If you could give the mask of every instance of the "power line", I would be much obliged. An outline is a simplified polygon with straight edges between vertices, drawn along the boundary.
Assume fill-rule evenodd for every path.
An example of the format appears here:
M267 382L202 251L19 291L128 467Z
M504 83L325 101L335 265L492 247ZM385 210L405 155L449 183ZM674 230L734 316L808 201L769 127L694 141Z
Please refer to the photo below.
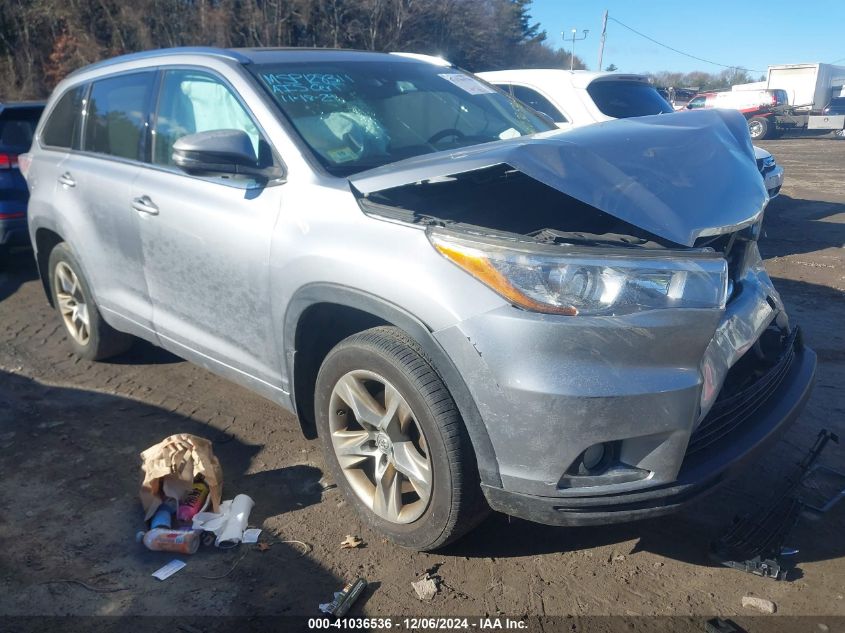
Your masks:
M677 53L691 58L700 61L725 68L731 69L735 68L739 70L744 70L750 72L761 73L766 71L755 70L737 66L732 66L723 64L699 57L674 48L638 31L631 27L608 15L607 19L612 21L640 36L658 45Z
M843 57L841 58L836 60L832 62L829 63L831 64L835 64L842 61L845 61L845 57Z

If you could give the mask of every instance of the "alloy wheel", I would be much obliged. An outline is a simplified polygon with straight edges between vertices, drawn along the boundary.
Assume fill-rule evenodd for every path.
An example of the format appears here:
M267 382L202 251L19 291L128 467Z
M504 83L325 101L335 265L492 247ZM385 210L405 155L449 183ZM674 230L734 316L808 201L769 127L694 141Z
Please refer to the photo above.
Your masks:
M433 483L431 458L422 430L406 400L389 381L375 373L364 370L354 370L343 375L334 386L330 399L329 420L332 446L341 468L356 495L379 517L393 523L406 524L422 517L430 501Z
M90 323L88 307L78 277L70 266L62 260L55 268L54 279L58 307L66 327L71 336L81 345L86 345L90 337Z

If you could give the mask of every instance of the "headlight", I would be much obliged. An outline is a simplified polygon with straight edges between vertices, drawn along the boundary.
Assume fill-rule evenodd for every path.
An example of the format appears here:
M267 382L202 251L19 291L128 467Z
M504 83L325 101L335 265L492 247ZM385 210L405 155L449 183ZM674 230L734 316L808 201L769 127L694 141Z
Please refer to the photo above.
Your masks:
M537 246L499 241L479 241L431 231L428 238L442 255L481 281L515 305L533 311L566 315L621 315L640 311L671 308L724 308L727 296L727 262L718 254L705 251L637 250L624 248Z

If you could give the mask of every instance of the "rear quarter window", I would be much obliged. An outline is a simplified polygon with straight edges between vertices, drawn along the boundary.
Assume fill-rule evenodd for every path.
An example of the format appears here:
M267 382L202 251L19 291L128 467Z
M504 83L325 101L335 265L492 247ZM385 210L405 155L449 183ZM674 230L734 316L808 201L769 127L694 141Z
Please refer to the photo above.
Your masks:
M587 91L597 107L604 115L615 118L626 118L653 115L674 112L672 106L649 84L631 81L594 81L588 86Z
M78 149L79 145L82 115L86 86L82 85L72 88L64 93L50 113L42 134L42 141L45 146L66 149Z

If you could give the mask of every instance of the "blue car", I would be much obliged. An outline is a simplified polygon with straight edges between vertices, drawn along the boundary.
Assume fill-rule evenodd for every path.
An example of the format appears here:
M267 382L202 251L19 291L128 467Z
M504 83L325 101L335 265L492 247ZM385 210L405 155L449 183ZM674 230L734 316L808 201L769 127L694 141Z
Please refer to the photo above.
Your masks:
M27 185L18 168L18 155L29 150L32 140L33 134L44 108L44 103L22 102L18 103L0 103L0 254L17 245L29 244L26 215L28 192Z

